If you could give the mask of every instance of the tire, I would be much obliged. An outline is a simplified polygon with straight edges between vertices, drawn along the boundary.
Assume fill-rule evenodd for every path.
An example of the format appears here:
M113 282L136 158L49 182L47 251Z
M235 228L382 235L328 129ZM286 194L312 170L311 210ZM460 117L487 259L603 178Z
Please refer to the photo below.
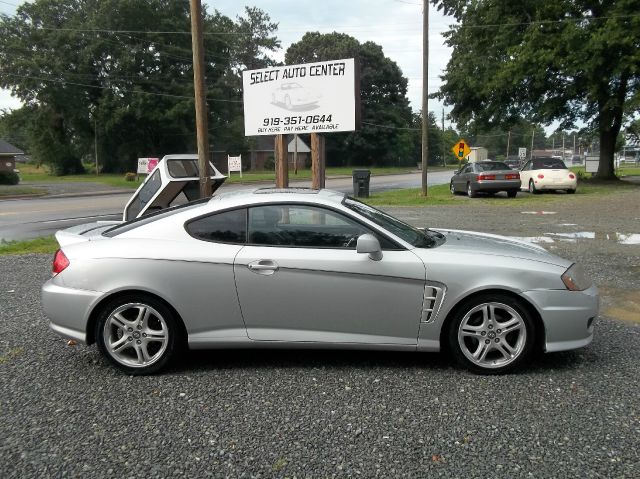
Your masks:
M532 194L538 194L541 192L535 186L533 179L532 178L529 182L529 192Z
M95 328L95 337L100 351L111 364L130 375L145 375L157 373L167 366L183 343L180 327L174 313L162 302L150 296L138 294L117 298L107 304L100 313Z
M507 295L497 293L477 296L463 302L456 310L455 315L449 326L447 333L448 346L457 362L464 367L474 373L491 375L508 373L515 370L528 361L535 349L536 337L535 323L527 309L519 300ZM507 324L508 331L504 332Z
M508 193L507 194L508 198L515 198L517 196L518 190L510 190L506 192Z
M569 189L565 192L568 194L575 194L576 192L576 190L574 189Z
M477 195L477 193L472 189L471 184L472 183L467 183L467 196L470 198L475 198Z
M450 184L450 191L452 195L456 195L457 194L454 186L453 181Z

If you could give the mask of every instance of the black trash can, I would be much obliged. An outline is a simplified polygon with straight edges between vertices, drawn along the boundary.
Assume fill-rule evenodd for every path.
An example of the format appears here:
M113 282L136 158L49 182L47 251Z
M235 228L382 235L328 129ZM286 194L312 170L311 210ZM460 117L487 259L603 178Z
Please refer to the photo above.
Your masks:
M371 174L370 170L359 169L352 171L353 181L353 191L355 197L360 197L369 198L369 192L370 178Z

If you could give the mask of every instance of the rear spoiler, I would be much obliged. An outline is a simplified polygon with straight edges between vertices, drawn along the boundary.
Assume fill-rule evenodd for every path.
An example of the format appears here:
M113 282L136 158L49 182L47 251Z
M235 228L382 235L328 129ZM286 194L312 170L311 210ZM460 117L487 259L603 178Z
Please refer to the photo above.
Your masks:
M55 237L60 246L63 247L74 244L89 241L97 236L98 230L103 230L121 223L118 221L99 221L97 222L74 226L70 228L56 232Z

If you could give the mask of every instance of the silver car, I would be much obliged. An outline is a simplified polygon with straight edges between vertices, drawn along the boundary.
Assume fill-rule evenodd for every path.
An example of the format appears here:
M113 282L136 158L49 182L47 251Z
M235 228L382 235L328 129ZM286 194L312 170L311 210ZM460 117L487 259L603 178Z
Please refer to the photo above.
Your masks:
M459 171L455 172L450 182L450 191L454 196L460 192L466 193L471 198L476 197L478 193L483 193L494 194L502 191L506 191L508 198L515 198L520 188L520 173L511 169L506 163L488 160L486 161L469 163L461 167Z
M535 351L562 351L589 345L599 304L597 290L579 265L556 256L538 246L494 235L452 230L419 230L383 212L332 190L262 189L223 194L165 210L118 225L85 225L56 233L61 247L53 259L53 277L43 285L42 302L53 331L86 344L96 343L107 360L130 375L159 372L184 348L328 348L430 351L449 350L460 364L477 373L504 373L527 363Z

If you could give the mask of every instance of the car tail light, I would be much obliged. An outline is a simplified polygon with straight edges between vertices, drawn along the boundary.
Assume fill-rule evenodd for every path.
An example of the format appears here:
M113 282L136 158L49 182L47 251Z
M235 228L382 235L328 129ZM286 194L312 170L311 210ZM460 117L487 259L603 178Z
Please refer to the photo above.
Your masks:
M569 176L570 179L575 179L575 175L572 173L570 173Z
M63 251L59 249L55 253L52 266L52 275L55 276L60 273L67 268L70 264L69 260L63 252Z
M495 175L489 175L481 174L478 176L478 180L482 181L483 180L494 180L496 179Z
M507 174L505 175L505 179L509 180L510 179L514 180L515 179L520 179L520 177L519 173L515 173L517 174Z
M543 174L539 174L538 173L537 178L542 179L544 178L544 175Z

